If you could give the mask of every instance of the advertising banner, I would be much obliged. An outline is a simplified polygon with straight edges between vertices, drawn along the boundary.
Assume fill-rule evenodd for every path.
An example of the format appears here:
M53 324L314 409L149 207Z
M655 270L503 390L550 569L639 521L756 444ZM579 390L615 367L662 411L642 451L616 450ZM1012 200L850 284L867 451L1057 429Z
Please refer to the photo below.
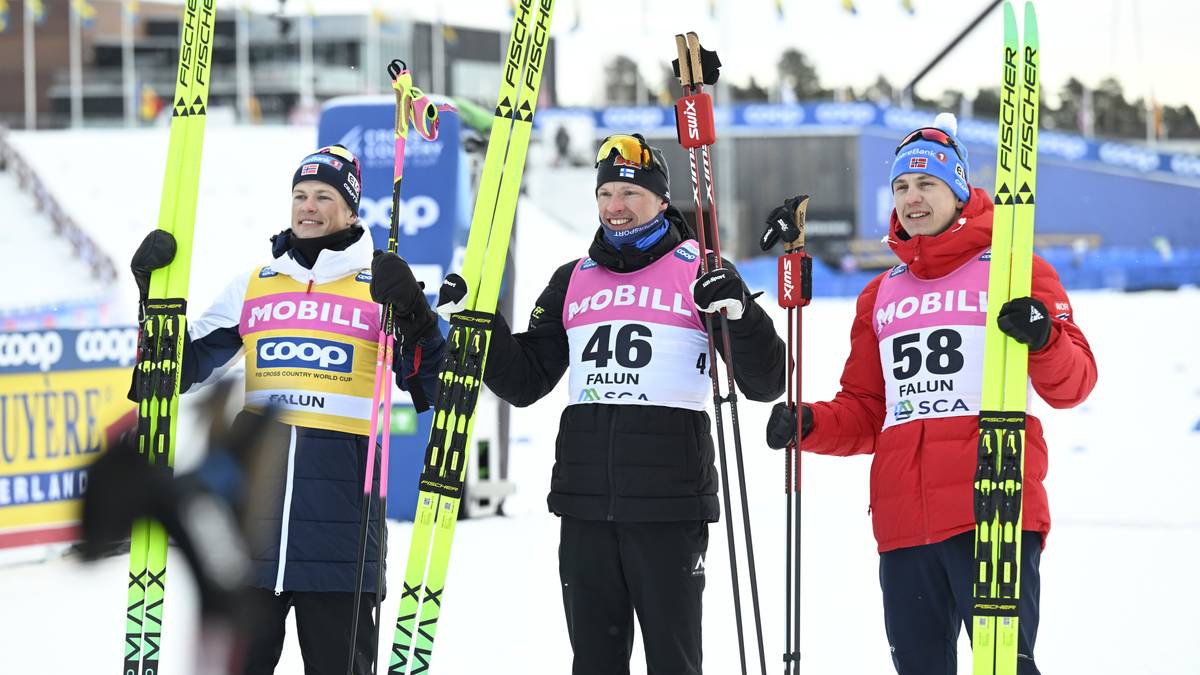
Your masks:
M105 429L135 407L126 397L135 356L137 332L135 328L110 328L90 330L54 330L0 333L0 548L74 539L83 495L87 488L86 468L106 447Z

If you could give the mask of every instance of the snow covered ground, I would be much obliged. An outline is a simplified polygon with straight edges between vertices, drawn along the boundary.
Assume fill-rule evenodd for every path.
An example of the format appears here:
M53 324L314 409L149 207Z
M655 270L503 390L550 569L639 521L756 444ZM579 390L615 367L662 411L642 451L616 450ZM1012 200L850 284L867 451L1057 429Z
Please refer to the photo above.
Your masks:
M1042 672L1165 675L1200 673L1191 608L1200 598L1194 578L1200 551L1200 504L1192 491L1200 470L1200 360L1195 349L1200 290L1131 294L1075 292L1076 317L1092 343L1101 376L1091 400L1073 411L1053 411L1037 401L1051 450L1048 488L1055 525L1043 561L1042 623L1037 653ZM566 397L562 386L537 404L514 412L511 476L519 491L506 502L507 517L465 521L459 524L433 664L435 673L566 673L571 662L557 581L557 520L545 510L557 419ZM893 673L882 625L875 550L867 511L869 458L804 457L803 672L812 674ZM112 673L121 655L127 560L120 556L86 568L64 559L0 569L0 672ZM195 304L202 307L234 272L263 258L265 237L281 228L287 177L314 138L310 129L211 129L205 152L205 181L218 180L201 195L201 221L209 229L196 239ZM84 170L62 155L120 157L132 142L143 143L133 177L97 177L67 206L104 214L91 220L117 259L125 259L154 220L165 135L126 140L120 132L95 132L95 139L56 140L53 134L21 137L24 148L37 148L65 187ZM783 635L784 502L782 457L761 444L768 405L743 403L741 411L769 669L778 673ZM585 252L590 232L560 225L533 202L554 178L552 172L533 170L515 254L518 270L516 312L524 316L556 265ZM805 313L805 393L810 400L829 397L836 391L853 311L851 300L818 300ZM711 528L705 611L706 673L738 673L723 522ZM195 600L182 565L174 565L167 595L162 668L171 675L187 673L193 656ZM390 587L398 589L409 538L409 524L391 523ZM299 649L289 636L278 673L302 672ZM960 673L971 672L965 637L961 645ZM589 191L579 195L580 215L590 219ZM398 593L384 603L384 618L395 617ZM632 672L645 672L638 650ZM781 327L783 312L771 307Z

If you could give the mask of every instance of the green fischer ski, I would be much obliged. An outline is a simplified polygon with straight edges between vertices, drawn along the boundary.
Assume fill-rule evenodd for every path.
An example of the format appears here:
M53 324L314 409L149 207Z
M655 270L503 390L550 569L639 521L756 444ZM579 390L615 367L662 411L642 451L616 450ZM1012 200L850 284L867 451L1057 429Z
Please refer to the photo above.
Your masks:
M388 674L419 674L429 670L455 527L463 490L475 410L517 202L549 38L554 0L520 0L517 4L499 92L461 273L468 290L464 311L453 315L444 358L439 368L439 387L433 411L434 417L422 472L412 538L396 623Z
M186 329L185 316L200 165L210 79L215 18L215 0L187 0L182 11L180 52L166 167L157 228L172 233L178 245L173 263L152 273L147 297L140 311L140 332L135 391L138 405L138 448L152 466L168 472L173 467L183 340ZM166 576L167 534L160 523L144 519L136 522L132 530L127 600L125 646L123 674L158 675L159 655Z
M1023 48L1018 48L1016 17L1011 3L1004 2L1005 42L988 300L977 468L974 486L974 507L976 516L974 602L972 625L974 675L1016 675L1017 669L1018 608L1020 585L1023 467L1028 378L1028 348L1005 335L996 326L999 310L1008 300L1031 295L1039 91L1039 40L1033 2L1026 2L1024 10Z

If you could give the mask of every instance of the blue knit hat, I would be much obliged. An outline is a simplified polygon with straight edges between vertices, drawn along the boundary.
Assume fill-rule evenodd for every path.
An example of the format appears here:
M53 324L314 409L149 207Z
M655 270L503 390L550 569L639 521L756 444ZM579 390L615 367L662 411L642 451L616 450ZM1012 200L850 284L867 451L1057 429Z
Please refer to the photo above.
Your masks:
M937 115L932 126L920 128L909 134L898 148L889 177L889 183L905 173L924 173L935 177L946 183L958 199L964 202L969 200L970 192L968 154L967 149L957 138L957 120L953 114L944 112ZM944 132L948 141L944 143L929 137L941 135L937 131Z

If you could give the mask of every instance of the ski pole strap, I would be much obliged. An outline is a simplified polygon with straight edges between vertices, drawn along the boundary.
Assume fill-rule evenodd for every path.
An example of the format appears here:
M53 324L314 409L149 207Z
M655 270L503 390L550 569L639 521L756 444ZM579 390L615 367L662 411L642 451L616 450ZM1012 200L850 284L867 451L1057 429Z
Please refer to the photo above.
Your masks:
M405 377L407 388L416 412L420 413L429 409L430 405L422 385L419 379L414 382L406 382L415 379L419 374L423 353L423 347L418 343L413 352L413 359L412 372Z

